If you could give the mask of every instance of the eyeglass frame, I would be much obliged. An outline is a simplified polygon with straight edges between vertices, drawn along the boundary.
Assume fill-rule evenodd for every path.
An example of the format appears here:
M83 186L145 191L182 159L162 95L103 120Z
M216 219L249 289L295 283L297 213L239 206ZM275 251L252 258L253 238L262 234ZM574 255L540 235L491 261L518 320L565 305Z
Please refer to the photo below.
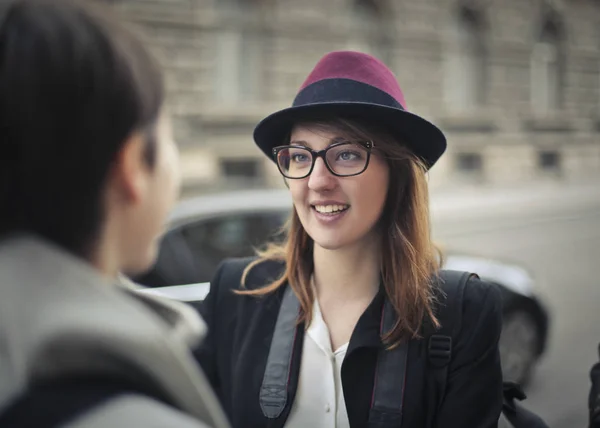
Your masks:
M311 175L317 159L321 157L327 169L332 175L339 177L350 177L362 174L367 168L369 164L372 150L375 146L372 141L339 141L341 142L336 142L321 150L316 151L309 147L298 145L286 145L274 147L272 151L275 161L282 176L288 179L303 179ZM326 155L329 150L333 148L349 144L358 144L364 147L367 151L367 155L364 168L359 172L351 174L338 174L331 168L327 160ZM312 158L311 166L306 175L299 177L289 177L284 173L278 160L278 155L283 149L300 148L306 150L311 154Z

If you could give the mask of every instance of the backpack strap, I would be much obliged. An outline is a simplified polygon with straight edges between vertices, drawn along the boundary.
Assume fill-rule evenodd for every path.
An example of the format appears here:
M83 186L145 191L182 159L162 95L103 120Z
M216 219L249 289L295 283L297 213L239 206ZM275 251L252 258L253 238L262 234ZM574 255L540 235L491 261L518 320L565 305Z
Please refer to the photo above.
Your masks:
M272 419L278 418L284 410L288 397L288 390L294 346L297 334L298 325L297 321L300 308L300 304L291 287L287 285L279 311L271 343L259 396L260 407L265 417Z
M408 341L403 341L393 349L381 349L378 353L373 393L368 425L369 428L401 427L405 392L405 385L408 355ZM392 330L397 320L396 312L390 301L386 298L383 308L381 327L381 336Z
M453 340L460 331L462 320L462 302L465 286L470 277L477 275L466 272L443 270L439 273L438 282L437 305L435 313L440 325L440 329L434 330L430 322L425 322L425 336L427 347L426 381L428 410L426 428L433 428L442 402L444 398L448 373L448 366L452 357L452 346Z
M154 393L135 386L131 383L111 378L62 378L46 382L33 384L0 412L0 426L8 428L16 427L23 428L57 428L63 426L70 421L92 409L120 395L127 393L136 393L151 396L163 402L168 402Z

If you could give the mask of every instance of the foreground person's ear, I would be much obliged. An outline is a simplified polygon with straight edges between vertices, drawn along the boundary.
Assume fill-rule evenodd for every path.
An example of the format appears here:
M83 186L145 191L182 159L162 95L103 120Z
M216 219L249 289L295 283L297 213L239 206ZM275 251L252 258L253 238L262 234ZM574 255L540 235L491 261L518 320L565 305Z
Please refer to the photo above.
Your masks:
M114 184L117 191L121 197L129 202L135 203L140 201L147 190L148 182L149 166L145 160L144 153L146 141L146 137L140 132L134 132L127 140L117 155L112 170L111 168L109 180Z

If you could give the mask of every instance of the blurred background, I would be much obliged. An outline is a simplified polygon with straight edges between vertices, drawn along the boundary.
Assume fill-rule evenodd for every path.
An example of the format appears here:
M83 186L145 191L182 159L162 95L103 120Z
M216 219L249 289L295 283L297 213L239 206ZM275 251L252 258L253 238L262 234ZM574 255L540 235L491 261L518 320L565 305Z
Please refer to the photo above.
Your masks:
M535 363L527 377L528 406L542 415L552 427L584 427L587 417L588 374L600 339L600 276L595 269L600 260L600 0L113 0L109 1L139 31L166 70L169 104L181 153L181 169L184 178L183 205L173 219L173 228L192 249L200 241L212 259L198 281L210 276L213 261L264 241L278 219L254 215L250 203L261 197L274 198L283 185L277 169L253 144L251 134L256 123L269 113L290 105L298 87L318 60L328 51L348 49L371 53L383 60L395 73L404 92L409 110L429 118L444 130L450 143L446 154L430 174L435 239L456 254L455 265L481 272L510 289L522 310L504 324L515 344L535 355Z
M331 50L352 49L373 53L394 70L407 99L408 109L429 118L444 129L451 143L447 154L431 173L431 186L436 188L460 183L521 185L535 181L574 181L600 176L600 146L598 139L600 124L600 4L593 0L302 0L111 0L115 7L128 19L141 26L144 37L166 69L171 108L176 120L177 137L183 153L182 170L186 179L186 194L242 185L259 187L281 185L277 171L251 143L251 133L257 121L272 111L289 105L303 80L322 55Z

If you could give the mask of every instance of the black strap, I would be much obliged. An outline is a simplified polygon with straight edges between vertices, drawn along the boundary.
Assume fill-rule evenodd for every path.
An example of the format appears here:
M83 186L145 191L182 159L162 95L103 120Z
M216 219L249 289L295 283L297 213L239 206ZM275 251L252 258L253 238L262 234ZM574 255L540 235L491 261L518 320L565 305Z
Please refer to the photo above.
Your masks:
M300 306L297 298L289 286L285 290L270 348L265 371L259 394L259 401L262 412L268 419L274 419L280 416L283 411L288 400L288 382L290 373L297 328L297 322ZM227 259L227 269L223 270L221 282L236 284L235 289L243 284L241 280L244 270L257 258L253 257ZM249 276L256 269L261 269L259 264L250 271ZM248 282L253 282L250 278Z
M52 428L59 427L99 405L119 395L130 392L148 395L147 391L142 391L131 384L119 380L103 378L63 378L33 385L19 396L4 409L0 415L0 426L4 428Z
M387 350L383 349L379 352L376 370L372 404L369 414L369 428L401 427L402 421L408 353L408 341L403 341L393 349ZM396 312L390 301L386 298L383 310L381 336L392 330L397 320Z
M290 376L291 364L297 331L297 322L300 305L298 300L292 289L288 286L283 297L271 343L264 376L259 395L260 406L265 417L272 419L279 417L283 411L287 402L288 394L288 384Z
M448 367L451 360L453 337L457 336L461 328L462 316L462 302L465 286L469 278L476 275L466 272L443 270L439 273L436 315L441 327L433 332L426 333L427 341L427 371L426 380L428 409L426 427L431 428L435 426L436 418L445 395Z
M287 404L291 364L298 326L297 320L300 308L299 302L291 287L287 286L278 315L259 396L260 406L265 417L272 419L279 417ZM379 352L375 376L375 383L369 418L369 428L401 427L408 352L408 342L403 342L398 346L392 349ZM382 313L381 333L390 331L396 323L396 313L390 302L386 300Z

